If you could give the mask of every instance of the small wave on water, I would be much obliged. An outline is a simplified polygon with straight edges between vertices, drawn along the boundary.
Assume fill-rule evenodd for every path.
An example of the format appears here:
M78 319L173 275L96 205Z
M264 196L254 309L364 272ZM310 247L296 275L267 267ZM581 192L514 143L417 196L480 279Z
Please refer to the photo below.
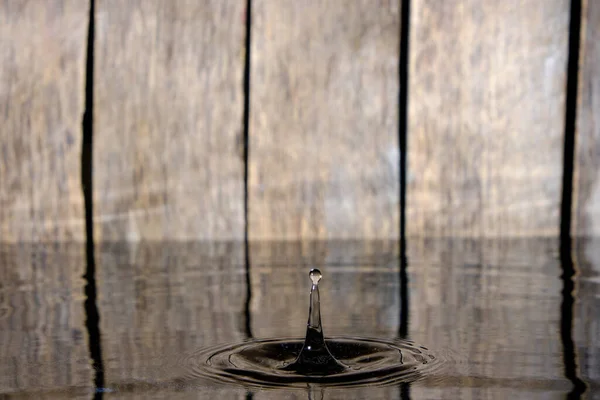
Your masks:
M308 383L326 387L350 387L391 385L418 380L434 372L443 364L443 360L428 349L408 341L347 337L333 337L325 340L330 353L346 368L333 372L302 372L287 368L299 357L304 345L304 339L271 339L257 340L236 344L205 348L187 355L181 361L181 366L186 371L182 378L187 381L208 379L226 384L240 384L248 387L275 388L306 388Z

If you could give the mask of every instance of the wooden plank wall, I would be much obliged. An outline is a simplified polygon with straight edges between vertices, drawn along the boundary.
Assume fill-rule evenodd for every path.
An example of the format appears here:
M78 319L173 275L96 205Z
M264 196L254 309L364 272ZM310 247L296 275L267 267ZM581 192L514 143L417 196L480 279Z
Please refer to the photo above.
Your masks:
M269 239L384 237L398 237L399 216L398 77L400 17L400 0L325 1L317 0L254 0L252 24L248 195L249 199L249 236L252 240Z
M458 1L412 0L411 5L408 142L407 233L411 236L549 236L558 234L563 166L564 116L569 24L569 0L487 1L474 0Z
M94 151L94 215L99 240L188 239L242 239L244 234L243 125L243 77L245 33L245 0L131 0L97 0L96 8Z
M584 0L583 4L581 33L579 89L575 164L574 169L574 224L573 233L579 236L592 236L600 234L600 189L598 172L600 168L600 33L597 28L600 24L600 4L593 0Z
M561 179L569 9L569 0L448 1L412 0L410 18L407 201L407 233L411 236L549 236L558 234ZM94 155L94 214L99 240L140 239L241 239L244 235L244 189L243 128L246 1L140 1L98 0L96 17ZM252 7L248 175L248 218L250 239L397 237L399 216L398 75L401 0L359 1L350 5L314 0L254 1ZM84 240L84 214L80 183L81 121L84 104L85 47L89 2L51 0L39 6L28 0L1 3L0 126L2 137L0 164L0 237L1 241ZM574 234L598 235L599 197L596 182L600 135L597 125L599 80L596 73L600 51L595 29L600 15L596 2L584 0L574 194Z
M0 242L32 241L85 240L83 195L81 191L80 172L82 134L81 127L84 108L85 61L89 8L89 2L77 0L54 0L42 1L13 0L0 2Z

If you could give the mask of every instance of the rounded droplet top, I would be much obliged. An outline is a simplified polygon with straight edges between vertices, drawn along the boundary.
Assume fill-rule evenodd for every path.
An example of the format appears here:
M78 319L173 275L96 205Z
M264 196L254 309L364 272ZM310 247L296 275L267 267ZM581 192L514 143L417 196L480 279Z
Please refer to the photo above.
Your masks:
M318 284L322 277L322 274L320 270L315 268L310 270L309 276L313 284L316 285Z

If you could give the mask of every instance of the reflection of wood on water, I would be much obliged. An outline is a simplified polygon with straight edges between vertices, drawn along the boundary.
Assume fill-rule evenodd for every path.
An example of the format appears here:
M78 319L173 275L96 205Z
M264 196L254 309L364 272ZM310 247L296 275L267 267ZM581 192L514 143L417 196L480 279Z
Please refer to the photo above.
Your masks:
M575 346L579 372L582 378L594 382L597 391L600 390L600 263L600 242L596 239L580 238L576 240L575 253L575 266L577 273L575 284L575 294L573 338Z
M308 275L310 268L317 267L323 272L323 278L319 284L321 296L321 311L325 335L361 335L380 337L392 337L397 334L399 317L398 252L398 241L325 241L319 242L262 242L251 245L250 253L252 292L252 331L256 337L304 336L308 314L310 281Z
M84 310L84 282L81 278L85 268L84 245L0 245L0 361L0 394L24 391L66 390L71 387L89 388L93 383L93 374L90 366Z
M440 379L445 381L454 375L467 378L456 380L458 386L441 388L438 384L428 385L424 382L412 388L417 398L431 397L452 399L473 396L494 398L494 392L498 387L462 387L471 375L483 382L492 378L500 385L510 387L512 380L524 390L528 386L534 392L540 390L539 378L554 383L547 388L548 392L570 386L563 375L560 315L562 282L560 278L561 269L557 251L558 241L553 239L493 240L444 239L432 240L415 240L408 244L410 292L410 335L413 340L443 352L445 348L452 349L448 356L458 363Z
M402 399L399 392L400 390L398 386L389 386L387 387L369 387L346 389L336 389L328 388L324 389L317 387L308 388L305 390L300 390L290 391L282 390L272 391L274 390L256 392L253 396L253 400L278 400L282 399L291 400L337 400L360 399L379 400Z
M182 371L177 366L184 353L212 344L242 341L244 337L245 272L243 243L222 243L218 244L156 242L140 244L106 244L98 246L97 255L99 306L101 318L102 346L107 387L134 382L167 382L177 378Z

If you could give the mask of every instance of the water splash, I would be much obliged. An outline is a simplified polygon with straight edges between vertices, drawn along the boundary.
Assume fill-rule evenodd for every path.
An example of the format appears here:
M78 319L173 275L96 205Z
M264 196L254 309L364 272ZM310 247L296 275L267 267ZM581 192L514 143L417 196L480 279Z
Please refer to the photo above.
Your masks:
M322 275L318 269L312 269L309 274L311 285L308 321L304 339L290 338L263 339L236 344L203 349L188 356L185 362L189 367L188 379L198 379L207 378L221 382L239 384L251 387L264 387L305 388L309 385L336 387L354 387L368 385L387 385L413 381L434 370L440 363L438 358L425 347L416 345L412 342L365 338L345 337L337 337L325 339L321 319L319 285Z
M309 274L312 284L310 294L310 303L309 314L306 333L303 347L297 359L282 369L304 375L327 375L341 373L349 368L337 360L330 352L325 342L321 321L320 306L320 297L318 284L322 277L320 270L316 269L312 269Z

